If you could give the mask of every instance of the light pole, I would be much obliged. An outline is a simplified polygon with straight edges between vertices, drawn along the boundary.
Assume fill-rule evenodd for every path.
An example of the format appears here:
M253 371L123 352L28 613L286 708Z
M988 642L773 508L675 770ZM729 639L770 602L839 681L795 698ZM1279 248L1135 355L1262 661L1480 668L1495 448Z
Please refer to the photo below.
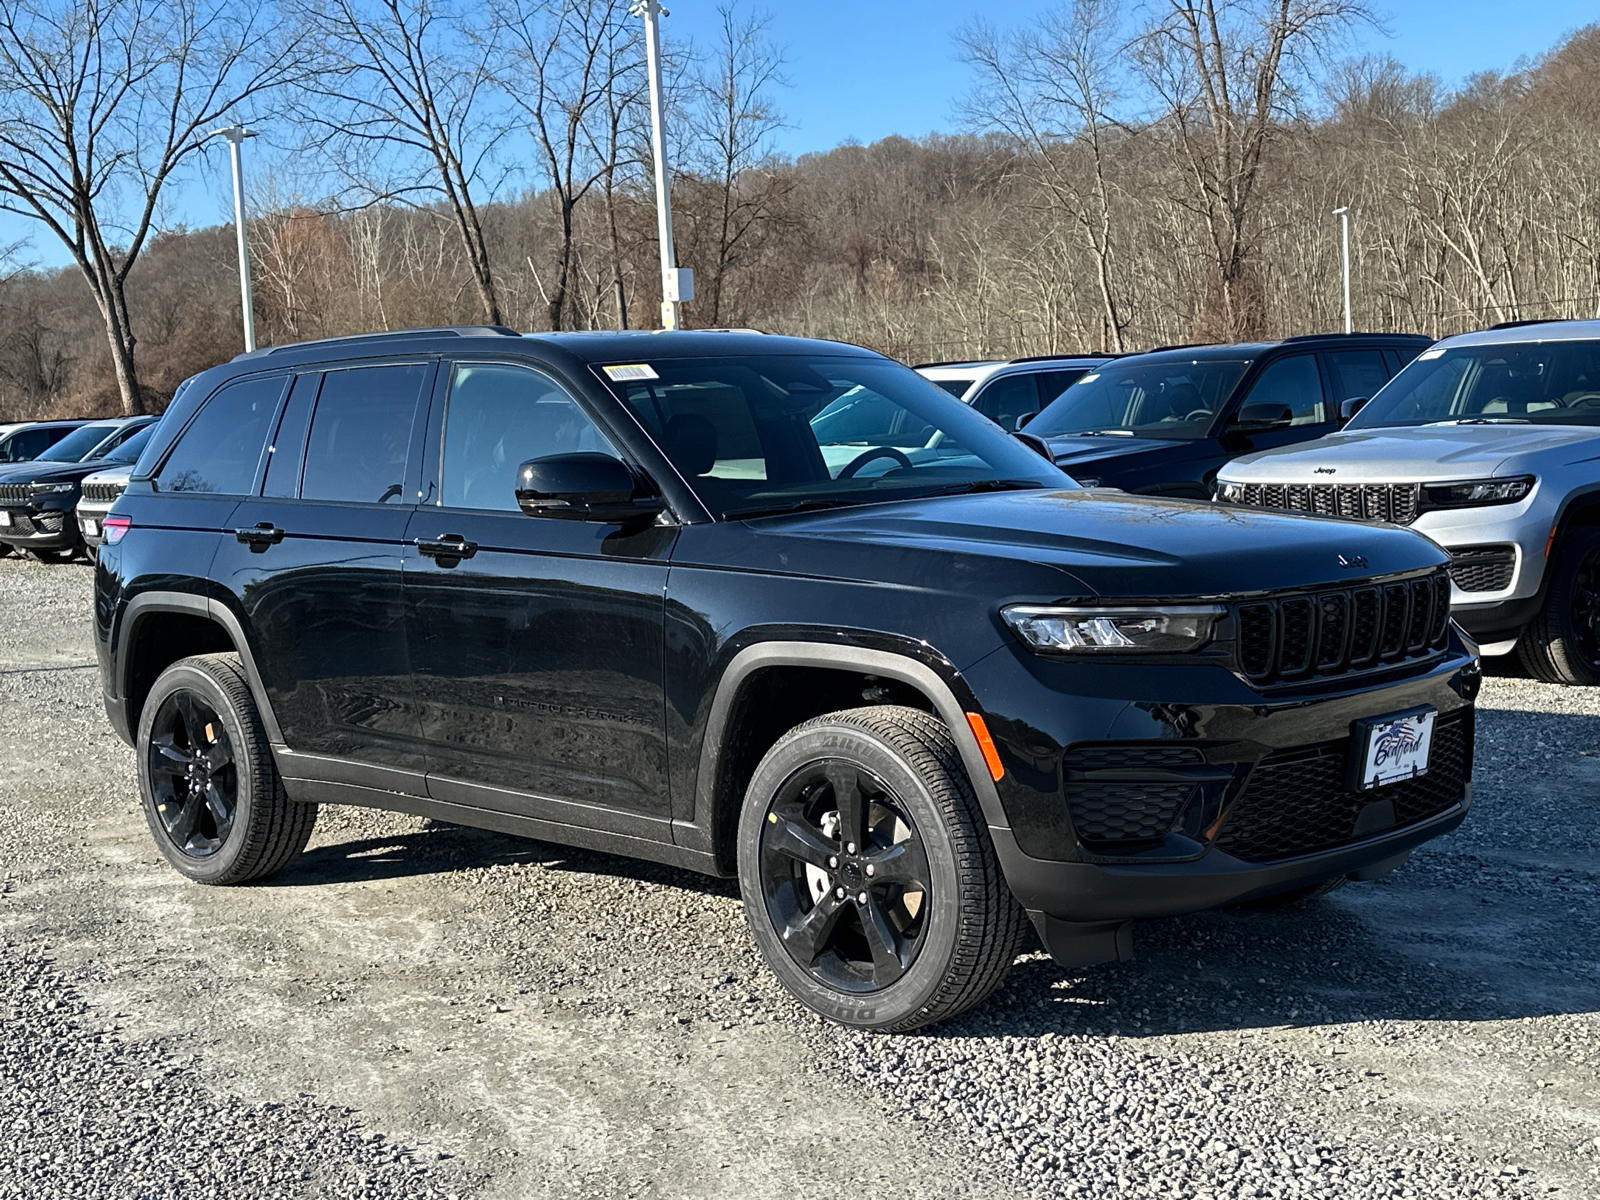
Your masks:
M635 0L630 9L633 14L644 18L652 134L652 144L661 262L663 297L661 309L662 328L675 331L680 328L680 304L693 299L693 275L691 270L676 268L670 202L670 185L666 160L659 18L667 12L657 0Z
M1350 210L1347 205L1333 210L1333 215L1340 215L1342 228L1343 287L1344 331L1347 335L1353 332L1351 301L1351 278L1349 232L1349 216Z
M252 295L243 192L241 147L243 139L257 136L256 131L237 125L214 130L207 137L222 135L229 141L233 183L235 223L238 251L244 343L246 352L255 350Z

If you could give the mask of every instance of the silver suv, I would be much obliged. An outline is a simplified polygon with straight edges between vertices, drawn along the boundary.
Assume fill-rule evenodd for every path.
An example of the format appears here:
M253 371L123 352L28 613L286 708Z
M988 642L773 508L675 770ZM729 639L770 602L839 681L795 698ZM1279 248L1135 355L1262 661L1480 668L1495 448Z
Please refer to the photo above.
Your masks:
M1354 414L1341 431L1301 446L1243 456L1219 471L1217 499L1227 503L1410 526L1451 552L1453 618L1479 641L1484 655L1516 652L1533 675L1548 682L1600 685L1600 320L1509 324L1440 341L1419 356L1368 402L1346 402Z
M1008 432L1015 432L1074 383L1115 356L1104 354L1078 354L1025 357L1011 360L960 361L918 364L914 369L945 390L1002 426Z

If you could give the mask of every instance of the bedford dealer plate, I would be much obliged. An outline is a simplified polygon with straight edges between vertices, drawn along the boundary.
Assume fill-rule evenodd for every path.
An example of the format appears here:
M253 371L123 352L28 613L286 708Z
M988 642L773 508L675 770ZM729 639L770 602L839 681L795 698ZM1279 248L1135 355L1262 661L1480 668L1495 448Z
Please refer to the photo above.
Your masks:
M80 521L80 526L84 535L88 537L98 537L100 532L98 521L93 518L82 518Z
M1365 791L1427 774L1433 730L1438 711L1430 706L1420 706L1406 711L1357 721L1353 726L1351 774L1351 785L1354 790Z
M10 527L12 523L11 515L9 511L4 509L0 509L0 528Z

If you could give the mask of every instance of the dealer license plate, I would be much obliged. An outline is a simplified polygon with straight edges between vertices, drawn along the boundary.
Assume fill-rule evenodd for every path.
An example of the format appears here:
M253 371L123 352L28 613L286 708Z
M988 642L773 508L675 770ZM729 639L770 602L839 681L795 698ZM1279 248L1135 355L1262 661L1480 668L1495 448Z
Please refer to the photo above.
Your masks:
M0 509L0 528L9 528L12 524L12 519L9 510Z
M88 537L95 537L99 536L99 522L93 518L83 518L80 522L80 526L84 535Z
M1412 710L1358 721L1353 725L1351 782L1355 790L1371 790L1426 774L1429 766L1432 737L1437 711L1431 707L1422 706Z

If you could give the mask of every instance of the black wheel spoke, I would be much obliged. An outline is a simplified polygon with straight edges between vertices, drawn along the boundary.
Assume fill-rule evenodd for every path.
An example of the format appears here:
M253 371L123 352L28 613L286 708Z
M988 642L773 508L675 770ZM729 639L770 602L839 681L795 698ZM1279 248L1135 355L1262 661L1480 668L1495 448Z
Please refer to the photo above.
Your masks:
M836 850L825 842L820 835L798 821L779 818L768 832L767 845L771 850L815 867L827 869L829 857L836 855Z
M210 810L217 828L217 841L225 840L231 830L234 812L233 805L221 792L214 781L206 786L204 793L205 805Z
M151 746L159 757L159 765L153 762L152 769L164 769L181 774L187 770L194 756L190 750L177 746L170 735L151 739Z
M826 775L834 794L834 798L840 821L838 837L842 846L859 848L864 844L866 808L861 795L858 772L854 768L844 764L835 764L828 767Z
M871 883L875 885L915 885L923 891L930 887L930 870L920 843L913 839L894 844L865 856L865 862L872 868Z
M189 744L197 753L204 742L203 733L204 723L197 710L192 696L187 692L179 691L176 695L178 713Z
M193 835L198 823L204 803L202 796L198 793L192 793L187 796L177 816L169 827L169 833L173 840L180 848L185 847Z
M234 761L231 747L226 738L222 737L202 755L208 771L214 774Z
M204 693L181 688L171 692L160 701L145 750L145 762L152 793L151 800L166 836L185 856L201 858L216 854L229 838L235 821L239 775L234 751L214 704Z
M865 904L858 905L866 938L872 957L872 979L876 986L883 987L895 981L905 971L900 952L900 943L877 896L869 894Z
M827 944L847 903L839 900L830 892L825 894L811 909L802 914L783 929L782 936L786 945L799 961L808 966L813 965Z

